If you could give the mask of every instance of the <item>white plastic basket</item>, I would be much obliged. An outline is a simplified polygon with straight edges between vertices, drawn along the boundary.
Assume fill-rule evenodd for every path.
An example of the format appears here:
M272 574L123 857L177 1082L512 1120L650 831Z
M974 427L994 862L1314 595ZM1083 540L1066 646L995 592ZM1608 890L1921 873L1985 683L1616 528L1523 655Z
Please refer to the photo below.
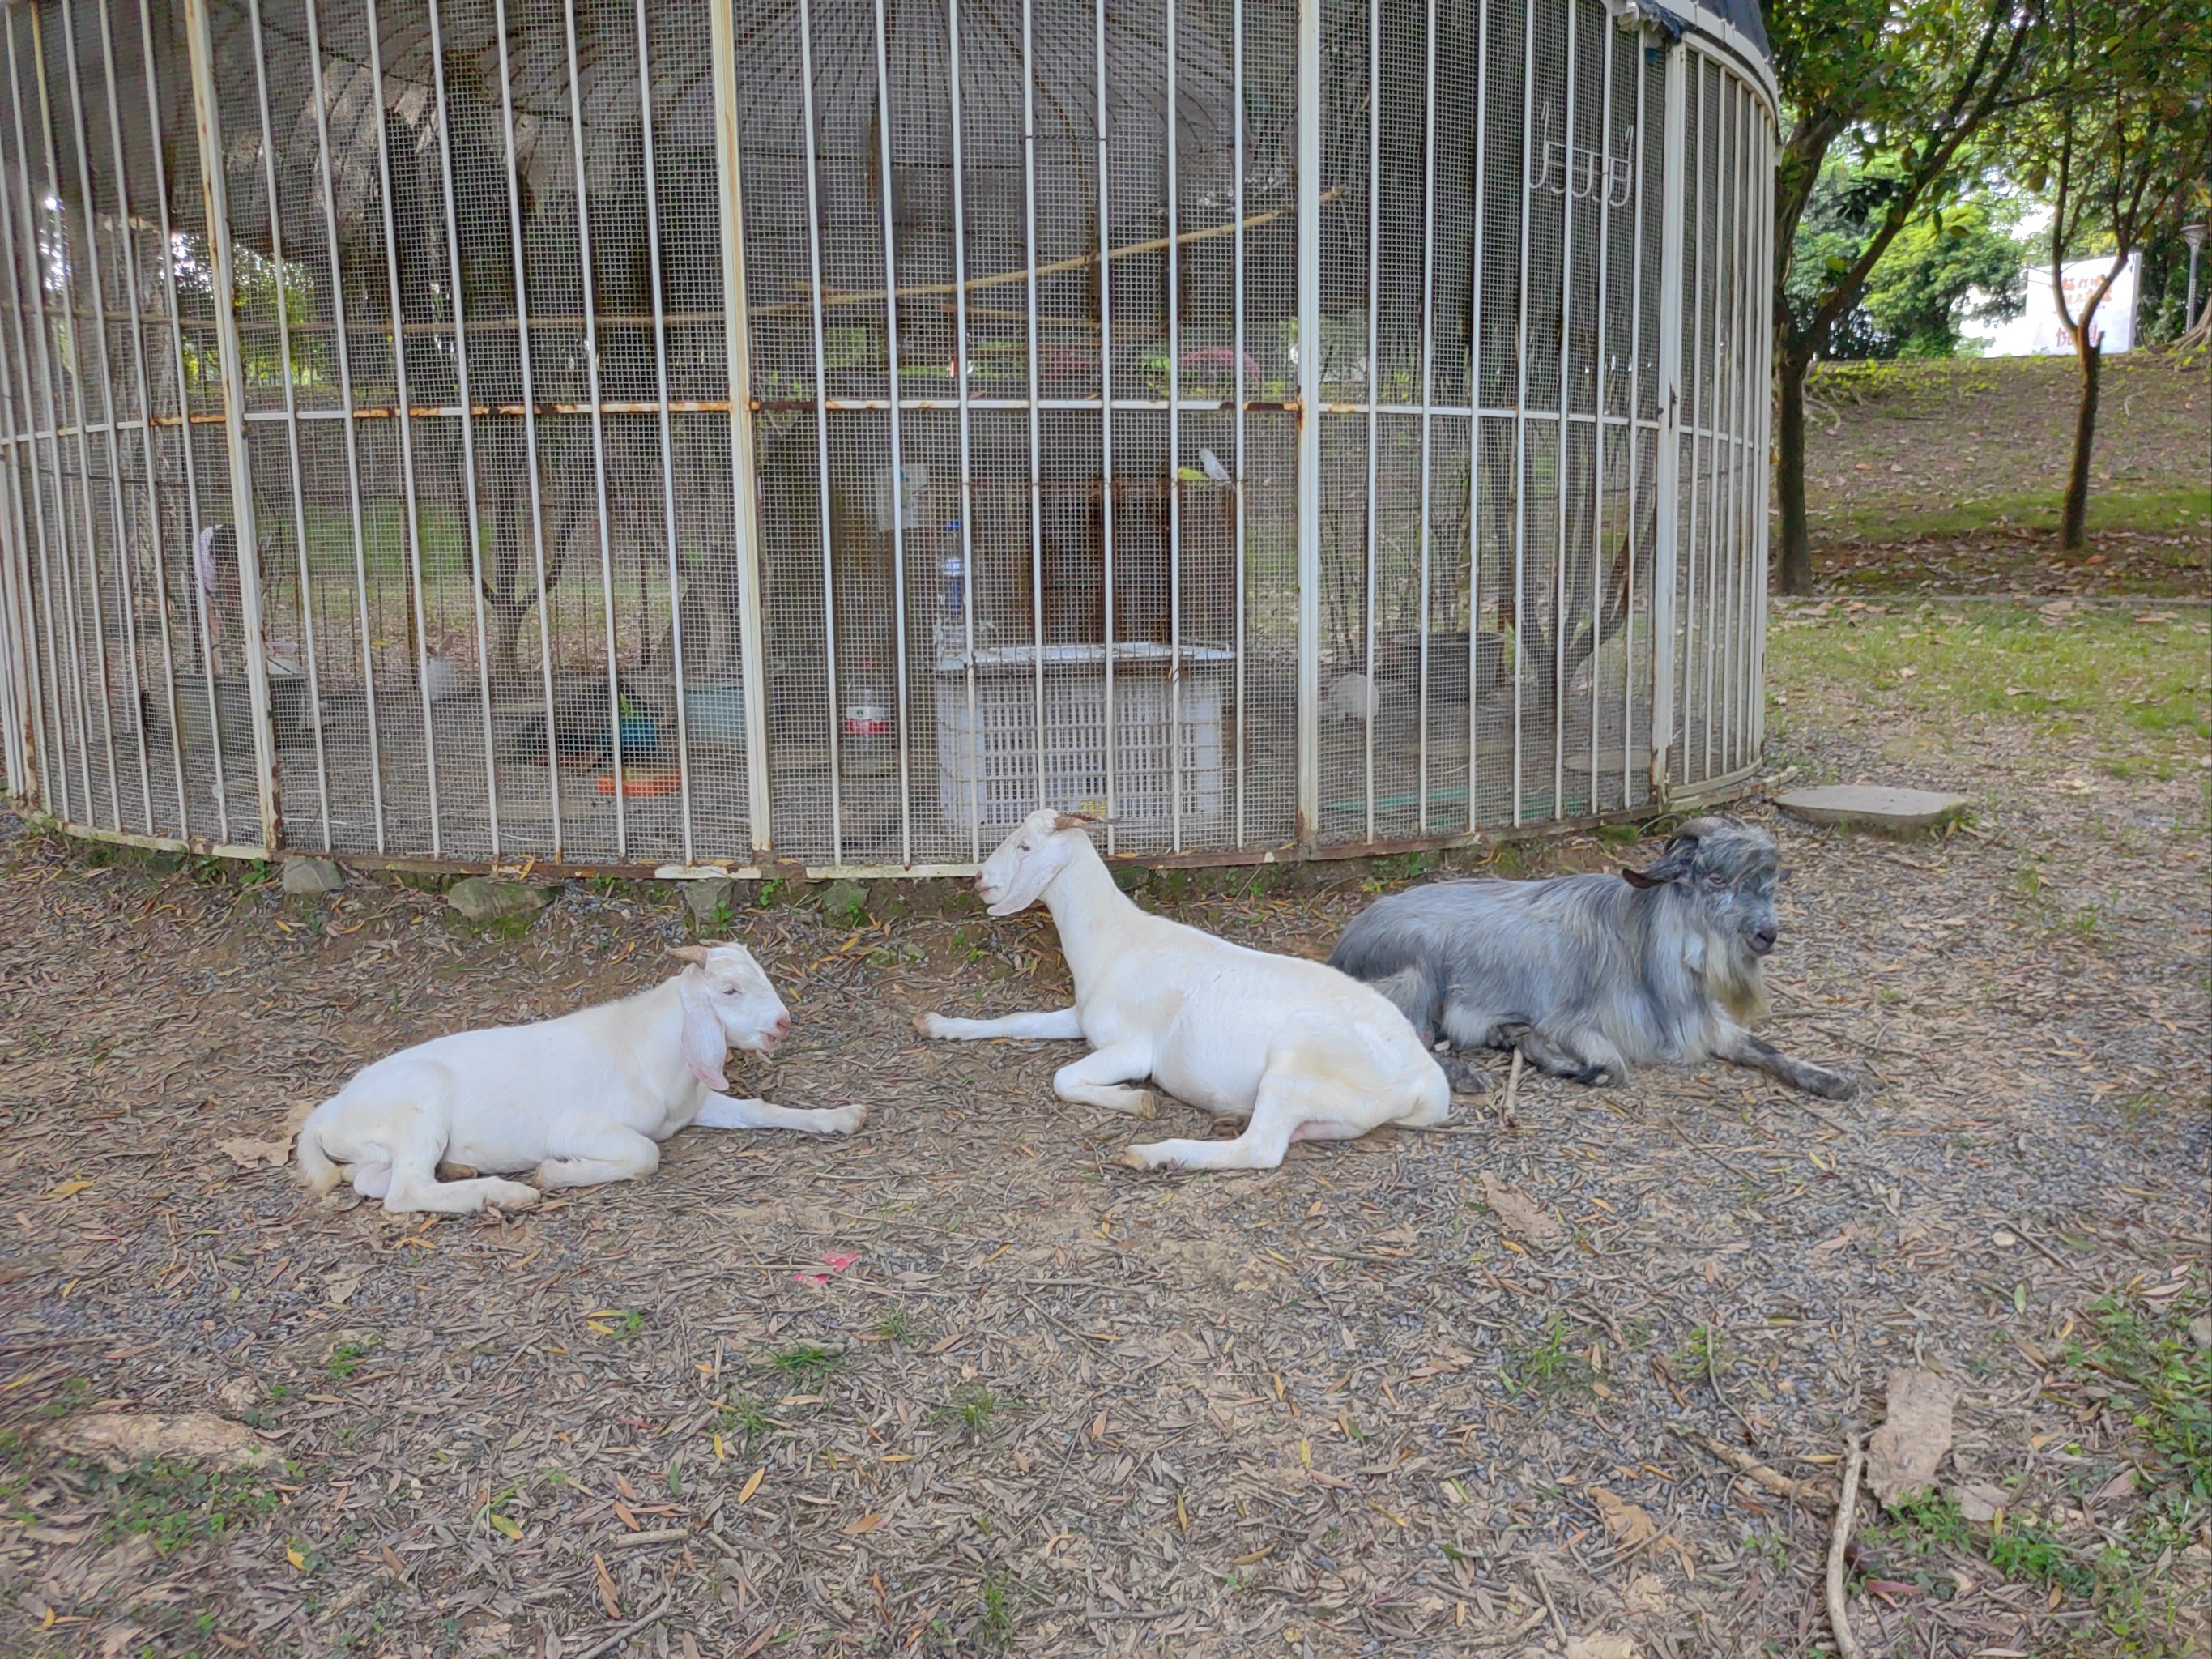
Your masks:
M1109 807L1106 647L1093 643L1042 647L1042 726L1039 729L1037 647L1017 646L976 651L971 714L965 654L941 655L936 662L936 726L940 811L948 827L965 832L976 817L983 831L1005 830L1040 805L1103 812ZM1228 650L1187 646L1180 652L1180 697L1169 677L1174 654L1167 645L1121 641L1114 650L1110 807L1123 826L1170 825L1175 816L1179 754L1181 817L1186 830L1218 823L1223 815L1223 675L1234 659Z

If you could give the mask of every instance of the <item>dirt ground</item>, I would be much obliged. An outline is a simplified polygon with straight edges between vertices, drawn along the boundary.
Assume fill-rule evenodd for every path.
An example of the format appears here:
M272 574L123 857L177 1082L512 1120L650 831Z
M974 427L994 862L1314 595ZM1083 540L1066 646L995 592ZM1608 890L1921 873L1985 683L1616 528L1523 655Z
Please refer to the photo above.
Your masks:
M1808 386L1808 498L1816 576L1824 591L2065 594L2212 592L2212 466L2208 466L2208 433L2212 433L2212 361L2142 351L2108 358L2104 365L2096 444L2093 454L2089 545L2078 556L2061 558L2057 549L2057 518L2074 432L2079 373L2070 358L1970 359L1820 365Z
M1883 1417L1893 1370L1938 1371L1960 1392L1938 1494L1893 1511L1863 1508L1850 1581L1856 1639L1869 1656L2201 1655L2212 1561L2212 1297L2207 1289L2212 1063L2203 723L2164 739L2176 764L2120 779L2023 716L1956 728L1870 687L1808 685L1795 642L1854 625L1838 608L1776 632L1780 773L1944 785L1975 797L1972 822L1947 838L1901 842L1797 826L1752 799L1790 864L1770 1036L1866 1079L1858 1100L1824 1106L1734 1068L1651 1069L1609 1092L1528 1079L1508 1121L1495 1088L1442 1130L1296 1148L1279 1172L1219 1178L1136 1175L1115 1162L1139 1126L1050 1097L1065 1044L924 1045L911 1015L1060 1006L1067 981L1045 917L988 922L964 890L870 889L873 917L824 915L819 894L752 894L728 927L769 965L799 1022L792 1045L741 1085L793 1106L866 1103L872 1121L852 1141L687 1131L649 1181L579 1193L513 1219L389 1218L374 1206L319 1207L270 1156L286 1115L391 1048L474 1021L542 1016L653 983L692 921L665 892L574 884L519 939L460 932L435 893L381 877L312 902L205 870L113 862L6 823L0 888L0 1651L33 1655L693 1656L1039 1653L1569 1655L1577 1659L1832 1652L1821 1586L1840 1451ZM1414 876L1406 865L1152 879L1139 901L1253 945L1318 956L1370 893ZM282 1464L228 1474L189 1449L113 1470L70 1449L103 1414L187 1412L245 1426ZM1509 874L1604 866L1652 850L1596 837L1492 855ZM1207 1133L1170 1103L1168 1133ZM2205 648L2187 617L2170 648Z

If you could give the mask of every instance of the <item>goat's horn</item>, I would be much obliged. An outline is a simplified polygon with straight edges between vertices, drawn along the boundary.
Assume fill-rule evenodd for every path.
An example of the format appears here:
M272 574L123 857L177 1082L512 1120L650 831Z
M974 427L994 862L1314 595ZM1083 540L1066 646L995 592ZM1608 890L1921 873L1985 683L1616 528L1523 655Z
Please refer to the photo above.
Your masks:
M1085 828L1100 825L1104 822L1091 815L1079 812L1061 812L1056 815L1054 826L1055 831L1078 828Z
M698 945L684 945L668 948L669 955L690 965L702 967L706 964L710 947Z

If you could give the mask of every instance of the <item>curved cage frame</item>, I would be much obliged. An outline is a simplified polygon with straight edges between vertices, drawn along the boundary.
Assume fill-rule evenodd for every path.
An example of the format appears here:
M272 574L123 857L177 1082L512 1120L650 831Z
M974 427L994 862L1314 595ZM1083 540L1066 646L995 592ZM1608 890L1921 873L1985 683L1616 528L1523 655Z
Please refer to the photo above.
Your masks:
M1376 852L1658 809L1743 777L1762 752L1773 87L1755 9L1608 0L12 0L0 27L0 746L9 793L80 834L226 852L678 873L963 873L1030 806L1091 808L1119 854L1204 863Z

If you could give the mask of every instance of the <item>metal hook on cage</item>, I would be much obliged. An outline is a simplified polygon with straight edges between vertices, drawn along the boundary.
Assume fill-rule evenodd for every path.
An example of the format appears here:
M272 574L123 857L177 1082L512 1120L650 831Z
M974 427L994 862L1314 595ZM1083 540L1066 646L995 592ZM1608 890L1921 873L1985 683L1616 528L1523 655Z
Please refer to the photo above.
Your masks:
M1615 209L1626 207L1632 196L1634 185L1633 156L1635 153L1635 130L1632 124L1623 127L1620 153L1607 159L1606 206Z
M1572 148L1569 145L1562 170L1565 187L1575 201L1594 200L1599 193L1598 176L1599 157L1595 152L1586 149L1582 152L1584 163L1584 177L1578 182L1572 179Z
M1555 188L1550 185L1552 155L1554 146L1551 138L1552 104L1547 100L1541 106L1540 136L1534 148L1539 170L1535 178L1526 182L1526 189L1530 194L1550 188L1555 194L1563 192L1565 157L1562 154L1562 184Z

